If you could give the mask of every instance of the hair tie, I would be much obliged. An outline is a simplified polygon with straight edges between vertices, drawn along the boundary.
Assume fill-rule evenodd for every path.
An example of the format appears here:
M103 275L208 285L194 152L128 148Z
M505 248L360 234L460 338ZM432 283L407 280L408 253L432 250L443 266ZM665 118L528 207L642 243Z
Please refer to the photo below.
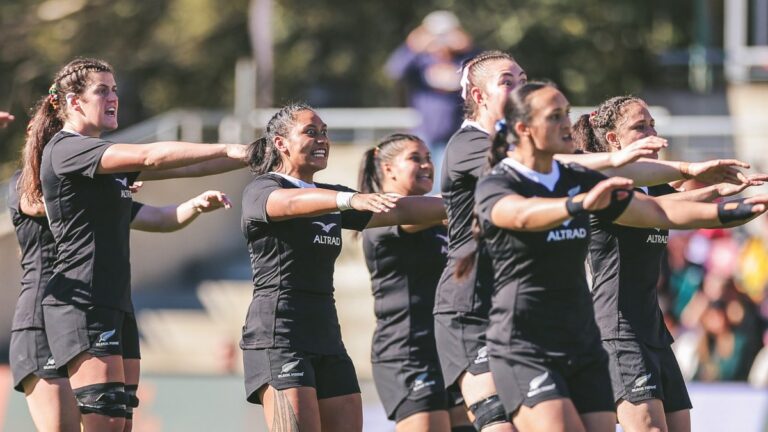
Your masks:
M593 111L589 114L589 122L592 127L596 126L594 121L597 115L597 110Z
M55 111L59 109L59 97L58 88L55 82L49 87L48 94L48 101Z
M506 120L503 119L498 121L495 124L495 130L497 133L501 133L506 134L507 132L507 125Z
M378 156L380 152L380 148L378 145L374 147L373 153L374 157L378 157Z

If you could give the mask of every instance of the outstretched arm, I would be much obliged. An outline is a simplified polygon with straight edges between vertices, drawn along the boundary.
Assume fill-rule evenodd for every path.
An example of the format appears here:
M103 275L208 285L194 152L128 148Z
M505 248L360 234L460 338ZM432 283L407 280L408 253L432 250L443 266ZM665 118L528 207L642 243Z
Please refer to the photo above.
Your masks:
M762 174L754 174L747 176L746 182L740 184L724 183L720 183L691 190L664 195L656 198L666 200L689 201L702 202L710 202L718 198L732 196L740 193L750 186L758 186L763 184L768 179L768 175Z
M217 191L207 191L189 200L178 205L172 205L163 207L159 207L147 205L142 206L131 223L131 229L153 232L171 232L179 230L190 224L194 220L201 214L213 211L222 208L230 208L231 204L227 197L224 193Z
M637 194L625 211L616 219L616 223L627 226L648 228L691 229L701 228L730 227L741 225L765 212L768 201L768 195L759 195L748 199L716 204L688 202L683 205L673 200L658 199L641 194Z
M654 155L663 148L668 146L667 140L659 137L651 136L636 141L623 149L611 152L571 154L556 154L554 159L566 163L574 162L593 170L602 171L610 169L623 167L644 157L650 157Z
M617 168L611 168L600 171L607 176L619 176L634 179L636 186L649 186L666 183L683 179L695 179L707 184L714 184L724 182L735 184L741 184L747 179L739 170L739 168L749 168L749 164L741 161L729 159L721 159L695 163L646 159L641 159L636 162Z
M513 193L498 200L493 206L490 213L490 220L495 226L516 231L544 231L558 226L573 216L569 211L566 205L568 198L527 198ZM581 203L586 211L596 211L606 208L611 202L611 194L621 189L632 189L632 180L615 177L600 182L588 192L577 195L573 200Z
M439 224L447 217L442 197L418 196L402 196L396 202L396 206L387 212L377 213L373 215L366 228L399 225L410 226L410 232L419 231L414 227L423 225L423 229Z
M398 197L390 195L374 193L370 194L363 194L351 192L339 192L334 190L318 188L310 189L278 189L271 192L267 198L266 211L270 220L278 221L300 217L310 217L339 211L345 208L363 211L371 211L375 213L388 212L394 207ZM343 205L348 203L349 207ZM340 197L342 202L340 207Z
M377 193L365 194L350 192L340 192L333 190L317 188L313 189L278 189L270 193L266 205L267 216L270 220L277 221L299 217L315 216L348 209L363 211L370 211L374 213L366 228L382 226L417 224L426 223L438 223L446 217L442 199L437 197L413 196L402 197L397 195Z
M247 145L233 144L226 157L222 157L181 167L161 170L143 171L139 177L143 180L159 180L173 178L178 178L201 177L223 173L243 168L247 165Z
M101 156L96 173L103 174L142 171L164 170L182 167L221 158L245 160L245 153L241 144L198 144L183 142L157 142L149 144L114 144L109 146ZM139 176L139 181L147 178Z

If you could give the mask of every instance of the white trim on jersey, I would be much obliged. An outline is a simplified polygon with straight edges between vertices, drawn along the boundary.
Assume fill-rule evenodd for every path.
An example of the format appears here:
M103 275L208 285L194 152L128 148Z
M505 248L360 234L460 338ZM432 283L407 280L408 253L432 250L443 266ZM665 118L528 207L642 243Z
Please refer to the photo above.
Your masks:
M550 191L554 191L557 182L560 176L559 164L554 160L552 162L552 167L550 173L546 174L540 173L529 168L512 158L508 157L501 161L505 164L531 180L544 186Z

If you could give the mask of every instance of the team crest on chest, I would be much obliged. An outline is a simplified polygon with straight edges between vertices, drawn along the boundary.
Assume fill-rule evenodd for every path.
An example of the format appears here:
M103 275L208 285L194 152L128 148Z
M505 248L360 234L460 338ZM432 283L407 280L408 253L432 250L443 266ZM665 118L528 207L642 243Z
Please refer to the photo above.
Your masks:
M339 225L336 223L326 223L319 221L313 221L312 224L320 232L314 235L313 244L317 244L337 246L341 246L340 227L338 231L340 235L329 235L331 231Z

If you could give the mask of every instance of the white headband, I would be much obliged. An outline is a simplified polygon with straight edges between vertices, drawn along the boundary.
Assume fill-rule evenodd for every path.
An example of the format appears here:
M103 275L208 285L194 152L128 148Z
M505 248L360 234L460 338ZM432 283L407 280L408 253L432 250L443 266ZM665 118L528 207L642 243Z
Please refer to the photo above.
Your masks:
M462 68L461 72L462 74L460 82L461 90L461 95L464 100L466 100L468 95L469 80L468 76L469 72L469 65L467 64Z

